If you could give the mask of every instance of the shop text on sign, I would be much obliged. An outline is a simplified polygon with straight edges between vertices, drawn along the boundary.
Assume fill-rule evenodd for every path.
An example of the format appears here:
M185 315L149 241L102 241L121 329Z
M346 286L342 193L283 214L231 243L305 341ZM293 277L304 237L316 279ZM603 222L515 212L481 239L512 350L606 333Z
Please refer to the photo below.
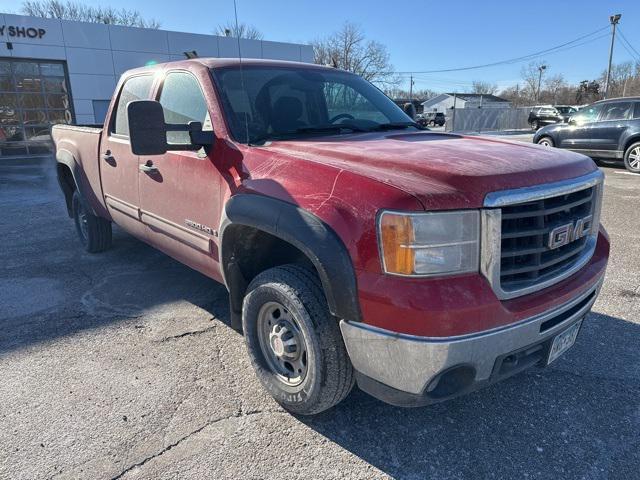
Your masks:
M0 25L0 37L4 36L14 38L36 38L40 39L46 34L46 30L42 28L27 27L19 26L14 26Z

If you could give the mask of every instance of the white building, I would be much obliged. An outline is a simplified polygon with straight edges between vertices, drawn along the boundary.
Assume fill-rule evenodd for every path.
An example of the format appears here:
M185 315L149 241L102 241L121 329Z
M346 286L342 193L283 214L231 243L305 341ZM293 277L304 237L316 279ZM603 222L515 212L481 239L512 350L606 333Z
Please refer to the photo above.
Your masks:
M422 103L425 113L430 112L444 112L445 114L455 106L456 109L475 108L510 108L512 104L508 100L489 94L453 93L443 93Z
M0 13L0 155L37 153L47 149L48 132L51 124L60 122L84 124L102 123L119 76L126 70L135 67L185 58L184 52L195 50L200 57L238 57L238 39L229 37L49 19ZM243 57L276 59L313 62L313 51L311 45L240 39L240 49Z

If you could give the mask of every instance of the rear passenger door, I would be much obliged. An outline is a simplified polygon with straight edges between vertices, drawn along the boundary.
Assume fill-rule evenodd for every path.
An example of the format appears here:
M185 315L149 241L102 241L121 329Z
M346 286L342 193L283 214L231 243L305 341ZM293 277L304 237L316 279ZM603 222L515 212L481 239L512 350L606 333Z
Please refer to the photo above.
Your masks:
M121 87L111 111L109 121L103 131L99 155L101 178L105 201L110 214L115 222L130 233L138 237L143 238L146 231L140 220L140 204L138 180L139 171L138 156L133 154L130 147L127 108L128 103L135 100L148 99L150 95L153 82L153 75L147 74L129 77L124 82Z
M147 235L148 241L159 249L193 268L210 275L218 269L213 265L217 258L217 233L220 214L220 194L223 178L218 169L220 159L215 158L214 148L207 155L201 150L169 150L164 155L140 156L140 166L152 166L153 170L140 172L141 217L148 230ZM192 121L202 122L204 130L212 130L207 103L198 79L192 72L184 70L173 70L167 72L156 95L163 108L166 123L186 124ZM168 132L167 139L170 144L187 145L191 143L187 132Z
M628 121L631 117L633 112L633 103L628 101L615 101L604 105L598 121L594 123L591 129L592 143L592 149L597 150L607 151L607 154L612 154L617 150L620 138L624 132L628 127Z

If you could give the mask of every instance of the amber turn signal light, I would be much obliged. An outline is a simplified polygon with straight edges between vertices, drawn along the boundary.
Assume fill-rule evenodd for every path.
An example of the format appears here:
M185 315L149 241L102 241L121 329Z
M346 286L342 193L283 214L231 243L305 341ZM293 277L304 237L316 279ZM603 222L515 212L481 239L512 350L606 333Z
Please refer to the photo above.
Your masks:
M385 271L392 273L409 275L413 273L414 267L414 250L408 246L414 242L414 235L412 219L406 215L385 212L380 219L380 238Z

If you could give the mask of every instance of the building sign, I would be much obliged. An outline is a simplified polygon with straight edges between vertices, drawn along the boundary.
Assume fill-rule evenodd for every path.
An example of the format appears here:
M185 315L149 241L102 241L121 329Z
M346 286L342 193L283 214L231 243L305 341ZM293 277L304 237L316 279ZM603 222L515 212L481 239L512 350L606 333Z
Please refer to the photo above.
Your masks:
M15 38L29 38L33 39L36 38L41 39L46 34L46 30L42 28L26 27L10 25L0 25L0 37Z

